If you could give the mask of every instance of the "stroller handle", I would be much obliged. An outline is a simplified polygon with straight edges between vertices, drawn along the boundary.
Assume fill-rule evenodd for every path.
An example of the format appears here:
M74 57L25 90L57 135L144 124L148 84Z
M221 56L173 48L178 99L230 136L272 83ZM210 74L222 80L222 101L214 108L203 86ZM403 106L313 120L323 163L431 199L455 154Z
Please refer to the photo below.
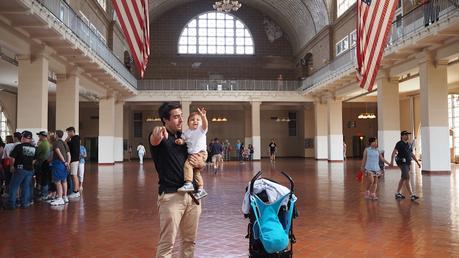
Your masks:
M261 171L260 171L251 179L250 186L250 193L252 196L253 192L253 186L255 181L260 177L263 172ZM281 171L282 176L283 175L289 180L290 184L290 191L292 195L294 191L294 182L292 178L285 172Z
M287 172L281 171L281 175L282 174L289 180L290 184L290 190L292 194L294 191L294 183L293 179L286 173Z
M252 178L250 185L250 195L254 194L253 193L253 187L254 183L260 176L260 175L264 172L260 171Z

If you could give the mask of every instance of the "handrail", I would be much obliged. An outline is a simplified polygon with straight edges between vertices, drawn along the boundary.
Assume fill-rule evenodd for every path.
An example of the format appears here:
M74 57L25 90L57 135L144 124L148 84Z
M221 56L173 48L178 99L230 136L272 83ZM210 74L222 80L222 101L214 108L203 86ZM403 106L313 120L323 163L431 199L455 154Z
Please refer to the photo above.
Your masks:
M125 80L128 84L137 89L137 79L127 70L122 62L118 59L93 30L82 20L64 0L35 0L53 14L56 19L61 22L72 31L72 32L104 61L107 67L111 68L114 73L119 74L121 78Z
M192 90L215 91L296 91L300 85L300 81L278 80L198 80L176 79L178 80L170 79L154 79L152 80L147 79L138 81L138 90Z
M458 12L459 0L438 0L432 1L433 0L418 6L411 10L407 13L399 17L394 17L389 36L388 45L387 47L390 47L405 39L414 33L438 22L442 17L449 16L451 13Z

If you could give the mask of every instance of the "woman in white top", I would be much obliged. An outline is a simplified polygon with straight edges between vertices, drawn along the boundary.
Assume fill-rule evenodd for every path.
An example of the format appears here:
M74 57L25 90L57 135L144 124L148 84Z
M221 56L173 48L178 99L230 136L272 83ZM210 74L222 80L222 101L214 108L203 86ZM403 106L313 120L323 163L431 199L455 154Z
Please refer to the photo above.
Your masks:
M142 143L139 143L138 147L137 148L138 155L139 159L139 163L142 164L143 164L143 158L145 154L146 150L145 152L145 148Z
M369 198L373 200L377 200L378 198L376 195L377 186L378 182L378 178L381 174L381 169L379 165L380 160L389 165L391 164L383 158L381 153L378 149L378 143L376 137L369 137L369 147L364 150L363 157L361 167L362 172L364 170L367 177L367 184L366 189L365 198Z

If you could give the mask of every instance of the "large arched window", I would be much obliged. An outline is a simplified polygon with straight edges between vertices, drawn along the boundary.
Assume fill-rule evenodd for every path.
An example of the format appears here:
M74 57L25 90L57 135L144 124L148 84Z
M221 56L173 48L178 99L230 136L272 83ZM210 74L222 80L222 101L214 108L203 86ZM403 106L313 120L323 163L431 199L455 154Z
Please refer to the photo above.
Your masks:
M245 25L235 17L229 14L213 11L211 12L205 13L191 19L184 28L180 36L178 46L178 54L194 54L227 55L254 55L254 43L251 34Z

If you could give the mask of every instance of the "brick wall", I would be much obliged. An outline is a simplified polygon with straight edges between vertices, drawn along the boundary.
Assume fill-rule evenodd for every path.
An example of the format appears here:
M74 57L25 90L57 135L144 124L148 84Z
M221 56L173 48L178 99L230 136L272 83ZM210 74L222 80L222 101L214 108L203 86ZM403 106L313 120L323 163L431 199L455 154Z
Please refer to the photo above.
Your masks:
M150 79L208 79L210 74L220 74L226 79L276 79L280 73L284 79L295 79L294 73L295 65L291 46L285 35L271 44L268 40L263 25L264 15L246 5L233 14L246 24L253 37L255 46L255 56L222 56L190 55L178 55L178 40L182 30L189 20L202 13L212 10L212 2L202 1L196 1L189 4L183 5L171 10L155 20L151 21L151 55L145 78ZM203 63L198 69L192 69L191 64L197 62Z

